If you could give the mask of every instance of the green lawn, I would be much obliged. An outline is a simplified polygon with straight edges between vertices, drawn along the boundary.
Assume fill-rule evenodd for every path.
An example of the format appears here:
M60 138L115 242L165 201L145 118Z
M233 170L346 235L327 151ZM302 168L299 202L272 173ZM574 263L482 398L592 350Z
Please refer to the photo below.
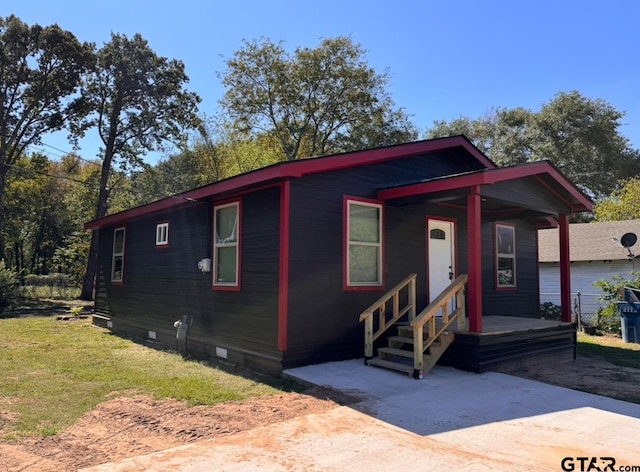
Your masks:
M591 356L597 356L617 365L640 369L640 344L634 343L626 343L620 338L609 336L591 336L578 333L578 354L583 354Z
M179 355L155 350L112 335L108 331L95 326L88 320L59 321L52 317L31 317L0 319L0 331L2 338L0 345L0 370L2 377L0 384L0 427L3 417L17 419L6 439L32 434L45 435L54 434L75 421L98 404L117 395L150 394L159 399L168 397L187 401L190 405L203 404L209 405L229 400L239 400L261 395L277 393L278 382L271 378L261 382L234 375L202 363L186 360ZM279 386L286 388L292 385L282 382Z

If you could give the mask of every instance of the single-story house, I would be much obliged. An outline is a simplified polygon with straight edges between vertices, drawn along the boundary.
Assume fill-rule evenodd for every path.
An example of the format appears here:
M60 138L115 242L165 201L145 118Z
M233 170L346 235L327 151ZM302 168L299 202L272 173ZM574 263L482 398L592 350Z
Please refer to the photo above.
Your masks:
M626 279L632 278L631 271L640 270L640 244L636 244L632 236L623 237L627 235L640 236L640 219L622 221L577 223L569 224L571 273L571 289L574 306L577 305L577 293L580 292L580 306L583 321L590 321L600 305L597 298L604 294L592 284L599 280L611 280L612 275L619 275ZM538 233L540 283L540 303L549 302L560 305L559 280L559 265L558 228L540 229Z
M86 228L99 232L99 253L95 309L112 331L184 350L196 357L218 359L268 372L314 363L362 357L369 361L386 341L391 345L386 356L395 357L408 347L415 366L421 365L434 341L453 341L441 362L480 372L506 362L517 362L543 354L560 357L574 354L575 331L570 319L568 218L572 213L591 210L591 201L547 161L499 168L461 135L276 164L86 223ZM560 265L562 276L563 323L539 327L534 337L529 322L539 322L538 228L559 224L558 242L563 249ZM409 339L391 335L403 324L430 328L431 337ZM396 283L410 288L400 295ZM430 301L440 306L437 314L430 308Z

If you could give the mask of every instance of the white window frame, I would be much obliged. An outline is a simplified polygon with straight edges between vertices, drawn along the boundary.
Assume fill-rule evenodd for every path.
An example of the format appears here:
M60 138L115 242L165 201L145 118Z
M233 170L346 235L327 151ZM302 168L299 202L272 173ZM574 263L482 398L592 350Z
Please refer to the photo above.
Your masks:
M354 199L347 199L346 204L346 232L345 236L346 244L345 250L346 254L345 270L346 276L346 288L368 287L379 288L383 286L383 204ZM352 206L358 206L374 208L378 209L378 242L351 241L351 210ZM377 248L377 263L378 271L376 281L353 281L351 274L351 266L350 249L355 246L366 247L373 247Z
M232 290L240 288L240 251L241 229L241 211L240 200L229 202L229 203L214 205L213 212L213 265L212 272L213 282L213 287L217 289L225 289ZM236 207L236 212L235 237L235 241L217 241L217 230L216 226L217 220L217 212L228 207ZM218 267L218 248L235 247L235 282L223 282L217 281Z
M111 283L124 283L125 252L126 240L126 228L124 227L114 228L113 237L112 254L111 277ZM116 252L116 235L118 232L122 232L122 246L121 251ZM122 262L121 266L120 277L116 279L116 259L121 258Z
M162 223L158 223L156 227L156 246L168 246L169 242L169 222L164 222Z
M495 274L496 288L501 289L513 289L517 287L516 254L516 236L515 225L502 223L495 223L495 253L496 257L495 264ZM511 274L512 283L502 283L500 279L500 259L508 259L512 260L512 276ZM511 244L508 248L501 244L499 234L501 229L504 230L509 230L511 233Z

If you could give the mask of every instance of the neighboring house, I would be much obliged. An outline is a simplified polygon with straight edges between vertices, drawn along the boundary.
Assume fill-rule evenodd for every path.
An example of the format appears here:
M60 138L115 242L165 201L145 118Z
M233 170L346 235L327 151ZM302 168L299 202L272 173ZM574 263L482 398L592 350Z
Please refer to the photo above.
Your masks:
M539 303L537 228L553 223L567 229L570 213L591 210L591 201L546 161L498 168L462 135L277 164L90 222L85 227L99 232L99 255L95 308L114 332L182 348L197 357L226 359L233 363L274 373L295 366L363 356L364 329L358 315L408 274L416 274L416 303L420 311L460 274L468 274L466 301L469 336L483 334L483 321L490 315L537 318ZM479 351L470 347L454 365L479 371ZM562 352L574 352L574 331L566 333ZM565 321L570 320L570 307L563 307ZM568 243L565 232L559 239L564 248ZM565 278L570 261L561 262ZM462 335L451 348L462 345ZM513 346L526 346L521 339Z
M575 304L577 301L577 292L581 293L581 308L583 320L589 321L600 306L597 299L602 293L593 283L603 279L610 280L612 275L619 275L626 279L630 279L632 270L640 270L640 262L635 256L640 255L640 243L636 244L628 249L622 245L622 237L629 232L640 237L640 219L622 221L569 224L571 272L571 290ZM541 229L538 234L540 281L540 301L560 304L559 281L559 265L558 228Z

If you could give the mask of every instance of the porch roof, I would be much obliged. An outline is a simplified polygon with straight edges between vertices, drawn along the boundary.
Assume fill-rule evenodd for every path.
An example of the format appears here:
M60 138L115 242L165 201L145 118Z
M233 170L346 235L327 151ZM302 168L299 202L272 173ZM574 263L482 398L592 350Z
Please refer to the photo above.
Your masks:
M530 211L542 216L555 216L562 213L568 214L592 210L592 201L565 177L549 161L539 161L525 164L495 168L489 168L379 190L378 198L382 200L406 199L426 195L430 201L464 205L470 188L478 188L483 201L482 206L483 211L500 213Z

